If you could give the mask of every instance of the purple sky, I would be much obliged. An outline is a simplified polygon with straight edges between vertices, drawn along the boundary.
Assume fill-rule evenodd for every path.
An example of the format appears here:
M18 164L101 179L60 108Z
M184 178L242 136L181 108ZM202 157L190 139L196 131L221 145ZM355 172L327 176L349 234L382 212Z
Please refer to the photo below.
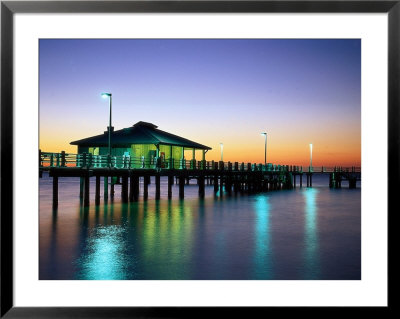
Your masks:
M244 151L250 160L259 161L263 158L263 142L260 132L267 131L269 135L269 154L275 161L304 162L308 155L308 143L314 143L316 153L319 149L321 161L333 155L342 161L347 158L349 162L360 161L361 123L361 43L360 39L338 40L58 40L40 40L40 144L43 151L74 150L68 142L104 132L108 123L108 103L99 96L101 92L113 92L113 124L117 130L142 120L154 123L161 129L189 138L213 148L209 153L211 160L219 154L219 142L223 142L226 160L244 160ZM298 152L304 148L304 154Z

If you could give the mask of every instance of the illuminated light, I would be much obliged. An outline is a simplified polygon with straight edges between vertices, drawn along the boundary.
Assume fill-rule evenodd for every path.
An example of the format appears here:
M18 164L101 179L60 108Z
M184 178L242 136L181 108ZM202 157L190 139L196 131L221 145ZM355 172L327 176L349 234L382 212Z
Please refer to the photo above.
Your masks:
M101 93L101 97L105 99L109 97L110 95L111 97L111 93Z
M265 138L265 143L264 158L264 164L266 168L267 164L267 134L268 133L264 132L260 134L263 135Z

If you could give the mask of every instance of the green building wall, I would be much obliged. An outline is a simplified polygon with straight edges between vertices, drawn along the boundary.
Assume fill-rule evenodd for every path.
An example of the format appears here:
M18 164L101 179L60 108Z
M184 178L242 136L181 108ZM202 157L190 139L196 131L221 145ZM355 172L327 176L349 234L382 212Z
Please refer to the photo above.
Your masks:
M154 160L157 155L157 149L156 145L152 144L132 144L131 147L112 147L112 155L120 157L127 153L131 156L132 162L132 167L142 167L142 162L143 156L146 163L146 167L150 162L152 164ZM160 153L159 156L164 158L165 162L169 162L171 155L174 160L174 165L178 165L178 161L180 161L183 157L183 147L179 146L164 145L160 145L159 148ZM90 153L94 155L108 155L108 147L84 147L78 146L78 153ZM189 148L185 148L185 150L190 152L194 149ZM191 161L192 156L186 159Z

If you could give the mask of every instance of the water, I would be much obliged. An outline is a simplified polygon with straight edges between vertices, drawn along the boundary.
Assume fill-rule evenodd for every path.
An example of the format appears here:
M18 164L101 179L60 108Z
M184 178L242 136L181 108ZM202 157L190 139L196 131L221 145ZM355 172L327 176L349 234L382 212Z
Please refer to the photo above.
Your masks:
M206 186L206 197L202 200L197 197L198 185L185 186L185 200L178 200L178 186L173 187L173 200L167 200L166 178L161 180L161 200L154 201L154 182L149 186L149 200L126 204L122 204L120 198L120 187L116 185L116 194L113 202L109 201L98 206L94 206L94 179L91 183L91 206L83 209L79 200L79 178L59 178L59 207L57 211L52 211L52 181L46 174L40 181L40 257L39 278L45 280L75 279L80 280L120 280L129 279L162 280L167 279L190 280L206 279L211 280L294 280L357 280L361 279L361 189L329 189L327 176L315 175L313 179L313 187L251 195L214 196L213 186Z

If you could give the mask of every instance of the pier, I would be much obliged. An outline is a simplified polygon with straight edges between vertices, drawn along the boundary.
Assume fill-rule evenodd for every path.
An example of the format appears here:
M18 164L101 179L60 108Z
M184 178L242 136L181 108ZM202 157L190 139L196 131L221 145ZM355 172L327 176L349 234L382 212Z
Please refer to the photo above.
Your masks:
M80 177L80 188L79 195L86 207L90 202L90 185L91 179L95 179L95 203L99 205L101 196L100 181L104 179L103 199L113 198L115 192L114 185L121 185L121 198L123 202L133 202L138 201L141 192L144 200L148 200L148 186L153 178L155 185L155 198L160 200L160 178L164 176L168 177L168 198L172 198L172 185L176 182L179 186L179 198L184 199L185 187L191 179L197 180L199 198L205 197L205 185L212 185L215 193L223 190L229 195L233 193L253 193L296 188L305 186L312 187L312 180L313 174L329 174L329 188L342 188L342 181L348 181L349 188L355 188L357 181L361 181L361 169L356 167L345 168L341 167L312 167L307 167L304 171L302 166L246 163L214 161L174 160L163 161L159 158L145 160L128 156L106 156L87 154L68 154L64 151L56 153L41 152L39 149L39 177L42 177L43 171L48 171L53 180L53 207L57 208L59 188L58 181L60 177ZM139 180L143 179L143 189L140 193ZM305 174L306 183L302 183Z

